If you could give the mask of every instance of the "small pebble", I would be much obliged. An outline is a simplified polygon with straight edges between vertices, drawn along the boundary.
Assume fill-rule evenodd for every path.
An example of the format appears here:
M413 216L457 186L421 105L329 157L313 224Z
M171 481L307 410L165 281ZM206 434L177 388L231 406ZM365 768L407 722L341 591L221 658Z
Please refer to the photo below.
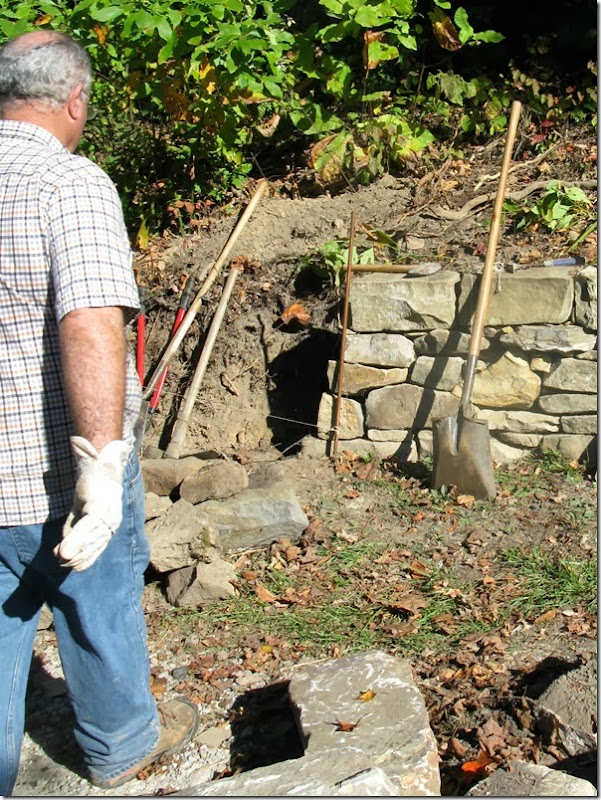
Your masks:
M172 670L172 677L176 680L181 680L187 675L188 671L188 667L177 667Z

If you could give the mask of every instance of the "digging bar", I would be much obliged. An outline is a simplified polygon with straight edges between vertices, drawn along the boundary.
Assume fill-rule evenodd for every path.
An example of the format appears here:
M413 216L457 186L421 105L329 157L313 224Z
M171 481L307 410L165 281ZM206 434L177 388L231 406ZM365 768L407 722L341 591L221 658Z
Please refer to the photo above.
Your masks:
M487 422L474 418L471 402L476 366L481 344L490 291L508 173L521 110L521 103L515 100L512 105L499 182L490 230L489 241L480 286L466 363L462 394L459 409L455 415L433 420L433 487L437 489L454 485L461 493L470 494L478 499L495 497L496 492L490 448L490 437Z
M411 265L383 264L352 264L350 269L354 272L369 272L399 274L404 274L408 277L417 277L426 276L434 274L442 269L441 263L436 262L425 262L421 264ZM344 265L344 270L348 270L348 265Z

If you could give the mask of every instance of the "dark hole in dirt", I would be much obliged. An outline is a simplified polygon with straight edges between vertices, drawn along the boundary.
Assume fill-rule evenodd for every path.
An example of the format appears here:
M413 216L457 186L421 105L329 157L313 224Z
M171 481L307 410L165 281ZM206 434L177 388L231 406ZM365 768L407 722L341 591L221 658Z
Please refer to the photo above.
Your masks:
M269 685L263 688L246 692L236 700L231 709L231 727L233 740L231 746L230 773L243 772L283 761L303 757L304 749L294 716L289 695L289 681Z
M319 404L322 393L328 389L327 374L328 361L337 358L340 336L322 329L311 329L298 344L283 352L272 361L269 368L270 387L268 391L268 400L270 411L268 423L272 432L274 445L280 450L292 455L300 449L300 440L308 434L316 435L316 426Z

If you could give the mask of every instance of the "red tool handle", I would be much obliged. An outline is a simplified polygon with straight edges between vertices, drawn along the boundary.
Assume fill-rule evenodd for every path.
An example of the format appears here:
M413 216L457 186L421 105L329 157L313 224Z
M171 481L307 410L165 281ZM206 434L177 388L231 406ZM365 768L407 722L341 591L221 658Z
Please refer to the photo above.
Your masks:
M144 367L145 345L145 324L146 320L143 309L141 310L137 318L137 329L136 352L136 366L140 384L143 385L145 371Z
M193 276L189 276L184 289L170 335L170 339L173 337L180 325L190 305L194 289L195 280ZM160 376L149 405L149 412L155 412L166 378L168 370L167 364Z

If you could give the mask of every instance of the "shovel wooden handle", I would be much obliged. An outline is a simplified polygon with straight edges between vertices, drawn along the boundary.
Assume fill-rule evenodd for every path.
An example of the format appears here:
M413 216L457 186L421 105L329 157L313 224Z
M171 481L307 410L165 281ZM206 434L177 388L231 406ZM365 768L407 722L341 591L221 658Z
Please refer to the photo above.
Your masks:
M476 363L479 355L488 305L492 280L494 264L499 235L508 174L522 106L521 102L515 100L512 104L505 145L503 159L492 218L489 239L472 328L461 402L461 407L467 412L472 393L475 374Z

